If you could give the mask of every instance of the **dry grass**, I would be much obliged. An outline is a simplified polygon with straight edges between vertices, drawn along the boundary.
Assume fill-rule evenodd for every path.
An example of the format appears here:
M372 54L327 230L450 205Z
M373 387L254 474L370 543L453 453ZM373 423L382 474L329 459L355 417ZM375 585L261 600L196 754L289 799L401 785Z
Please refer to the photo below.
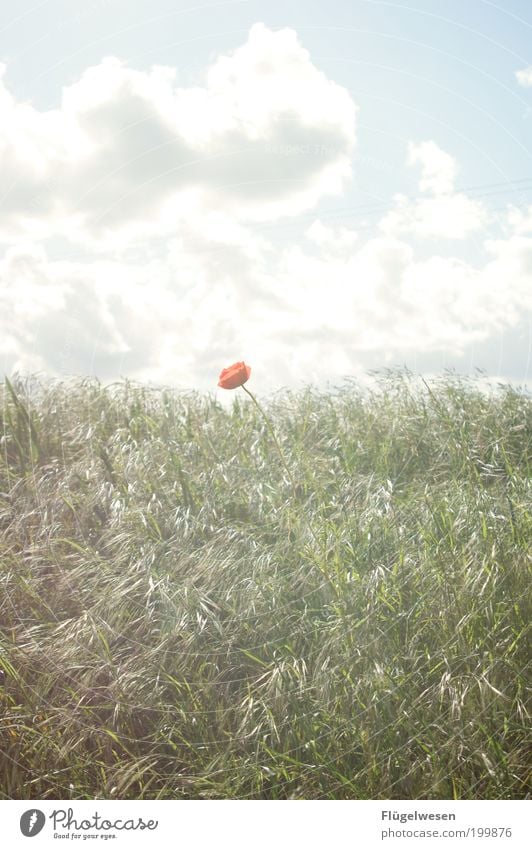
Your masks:
M527 676L529 665L532 405L529 397L505 385L486 393L474 382L448 376L426 388L404 373L383 375L371 394L349 385L335 393L284 393L266 404L294 481L283 469L263 420L250 402L236 391L232 410L224 410L213 398L151 390L126 383L103 389L97 382L9 384L3 386L0 458L0 665L7 675L1 692L1 798L528 798L530 751Z

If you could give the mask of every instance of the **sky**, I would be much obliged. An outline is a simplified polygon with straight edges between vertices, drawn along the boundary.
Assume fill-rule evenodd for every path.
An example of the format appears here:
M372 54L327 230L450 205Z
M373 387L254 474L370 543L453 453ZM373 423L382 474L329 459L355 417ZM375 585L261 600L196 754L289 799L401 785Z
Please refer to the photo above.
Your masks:
M123 378L214 393L220 369L242 359L252 367L252 384L258 392L330 384L378 370L405 367L417 374L434 375L450 370L531 386L532 357L532 7L527 0L447 0L281 0L241 0L213 3L173 0L3 0L0 15L0 367L4 374L92 375L107 383Z

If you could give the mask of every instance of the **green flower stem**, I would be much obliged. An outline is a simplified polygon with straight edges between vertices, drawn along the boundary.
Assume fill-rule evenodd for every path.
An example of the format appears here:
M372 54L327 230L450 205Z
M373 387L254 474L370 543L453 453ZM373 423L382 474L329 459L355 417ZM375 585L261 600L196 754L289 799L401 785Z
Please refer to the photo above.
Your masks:
M252 392L247 389L243 384L242 388L251 399L261 414L265 422L272 437L283 466L286 471L292 486L296 499L297 497L297 489L295 481L288 465L286 461L281 447L273 427L267 414ZM305 513L305 518L307 526L314 540L319 547L323 548L308 518Z
M277 450L283 465L287 473L295 493L296 489L296 485L293 477L284 457L281 447L269 418L265 411L252 392L247 389L243 384L241 387L252 400L264 419L275 444Z

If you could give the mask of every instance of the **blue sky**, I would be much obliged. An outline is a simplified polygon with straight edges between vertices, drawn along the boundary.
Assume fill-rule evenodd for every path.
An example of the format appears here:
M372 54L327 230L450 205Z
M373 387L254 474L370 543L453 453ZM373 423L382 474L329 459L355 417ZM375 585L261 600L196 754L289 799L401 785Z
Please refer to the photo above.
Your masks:
M208 3L170 0L22 0L4 5L0 25L0 61L5 65L0 106L0 151L4 163L0 209L0 291L3 327L0 364L4 371L94 374L107 381L120 376L210 390L221 367L241 358L252 363L257 383L264 391L397 365L432 375L450 366L466 373L480 367L493 377L530 383L532 332L532 10L527 2L354 0Z

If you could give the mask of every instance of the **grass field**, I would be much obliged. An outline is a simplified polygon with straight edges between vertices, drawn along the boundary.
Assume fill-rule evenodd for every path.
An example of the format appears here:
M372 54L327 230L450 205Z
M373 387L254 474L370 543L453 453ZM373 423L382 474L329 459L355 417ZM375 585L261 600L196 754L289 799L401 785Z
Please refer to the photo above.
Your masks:
M106 388L94 381L3 384L0 455L0 665L6 676L0 691L1 798L145 798L264 799L529 798L531 744L528 690L530 665L532 400L509 386L493 387L450 375L426 385L404 373L386 373L369 392L349 383L337 391L282 393L264 402L286 461L284 466L264 418L240 389L232 393L233 407L225 408L211 396L187 395L124 383Z

